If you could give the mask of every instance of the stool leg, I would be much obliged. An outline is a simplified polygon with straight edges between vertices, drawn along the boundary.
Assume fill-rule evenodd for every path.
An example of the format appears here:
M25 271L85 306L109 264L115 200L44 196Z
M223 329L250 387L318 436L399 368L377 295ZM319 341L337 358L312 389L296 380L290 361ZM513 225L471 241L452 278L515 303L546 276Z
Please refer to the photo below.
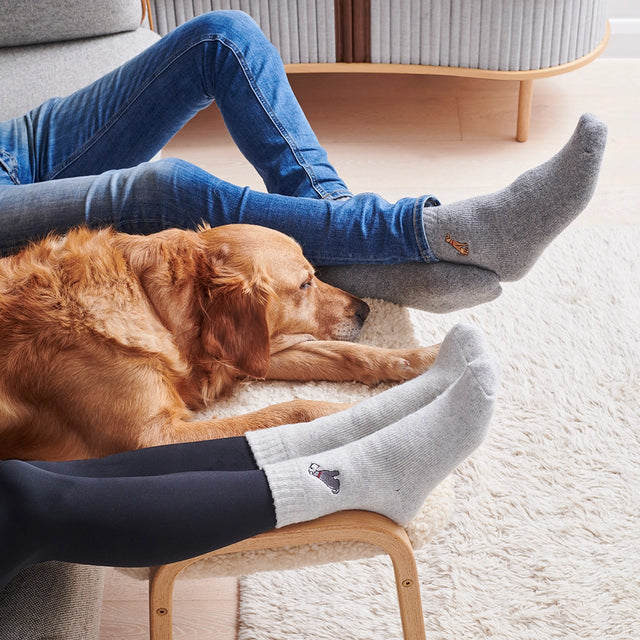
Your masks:
M172 640L172 612L173 588L177 574L183 569L183 565L176 563L153 568L149 580L149 612L150 640Z
M404 640L425 640L425 628L417 567L412 546L406 535L402 538L398 537L393 548L387 547L387 552L391 558L393 565L403 631Z
M533 86L533 80L522 80L519 84L519 92L518 109L517 126L516 139L520 142L524 142L528 139L531 110Z

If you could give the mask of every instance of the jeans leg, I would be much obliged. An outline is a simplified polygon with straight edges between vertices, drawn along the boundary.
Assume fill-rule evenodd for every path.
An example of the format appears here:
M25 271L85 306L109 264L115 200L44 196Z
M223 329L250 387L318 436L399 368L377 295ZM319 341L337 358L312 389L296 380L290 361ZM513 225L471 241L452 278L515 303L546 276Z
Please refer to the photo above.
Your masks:
M279 55L250 16L238 11L215 11L189 21L116 70L68 97L49 100L23 117L0 124L0 146L18 159L20 183L25 183L98 174L108 170L131 167L152 158L186 122L199 111L215 101L236 144L262 177L269 191L294 196L333 198L350 193L328 160L291 90Z
M119 231L137 234L149 234L168 228L195 228L203 222L216 226L233 223L257 224L276 229L295 238L301 245L308 259L317 266L336 264L387 264L418 261L437 261L429 250L422 223L422 209L428 197L403 199L393 204L374 194L360 194L344 201L298 198L258 192L230 184L185 161L167 159L124 170L107 172L98 176L73 178L36 184L0 187L0 221L3 231L0 241L0 252L8 253L52 231L63 233L71 227L84 224L94 228L112 225Z

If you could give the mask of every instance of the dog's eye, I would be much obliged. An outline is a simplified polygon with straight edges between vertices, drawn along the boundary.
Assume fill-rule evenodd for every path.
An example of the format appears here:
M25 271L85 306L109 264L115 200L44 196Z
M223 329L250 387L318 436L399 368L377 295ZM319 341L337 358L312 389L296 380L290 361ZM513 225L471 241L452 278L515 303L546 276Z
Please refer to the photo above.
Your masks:
M312 286L313 283L312 280L306 280L300 287L300 289L303 290L307 289Z

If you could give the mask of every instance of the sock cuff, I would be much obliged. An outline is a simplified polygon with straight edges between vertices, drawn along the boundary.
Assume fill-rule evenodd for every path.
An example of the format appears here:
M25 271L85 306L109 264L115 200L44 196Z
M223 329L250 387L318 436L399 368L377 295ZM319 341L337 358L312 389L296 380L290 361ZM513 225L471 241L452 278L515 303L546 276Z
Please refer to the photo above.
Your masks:
M286 459L289 457L283 440L277 430L278 426L271 429L251 431L244 434L256 462L259 468L263 469L265 465Z
M280 528L288 525L313 519L326 513L315 513L312 506L318 502L308 493L314 489L306 481L302 462L298 460L290 460L285 462L266 465L263 470L267 478L273 500L276 517L276 528Z

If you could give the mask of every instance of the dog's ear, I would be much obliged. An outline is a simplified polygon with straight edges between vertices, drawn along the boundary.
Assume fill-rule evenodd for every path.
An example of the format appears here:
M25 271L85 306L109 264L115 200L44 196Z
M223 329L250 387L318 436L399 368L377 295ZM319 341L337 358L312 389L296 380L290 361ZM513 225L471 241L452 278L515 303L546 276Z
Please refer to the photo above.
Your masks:
M267 318L267 309L269 298L269 289L258 282L250 283L238 276L214 278L204 292L202 302L201 342L206 352L213 357L247 375L257 378L265 378L268 369L270 357L270 339Z

